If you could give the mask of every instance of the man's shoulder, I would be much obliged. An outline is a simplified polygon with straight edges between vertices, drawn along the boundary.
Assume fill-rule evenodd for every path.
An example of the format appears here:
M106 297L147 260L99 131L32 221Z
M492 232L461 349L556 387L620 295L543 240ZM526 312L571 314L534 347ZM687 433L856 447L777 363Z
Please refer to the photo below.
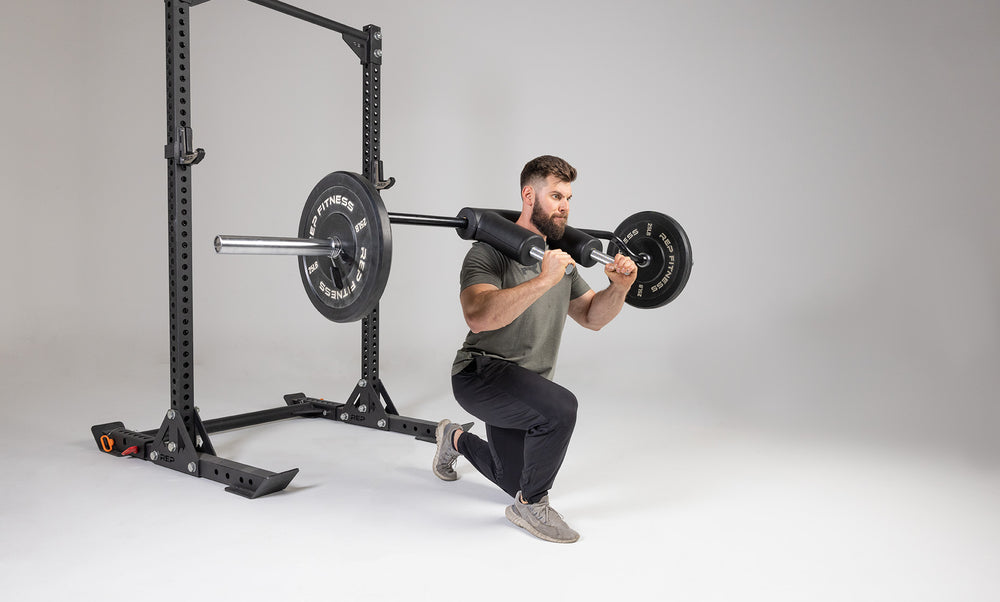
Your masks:
M504 276L507 270L507 261L505 257L490 245L479 242L474 242L468 251L462 264L460 278L462 290L474 284L490 284L498 288L502 288Z
M509 260L503 253L488 243L478 241L474 241L466 255L465 261L467 263L471 261L485 262L499 266L505 266Z

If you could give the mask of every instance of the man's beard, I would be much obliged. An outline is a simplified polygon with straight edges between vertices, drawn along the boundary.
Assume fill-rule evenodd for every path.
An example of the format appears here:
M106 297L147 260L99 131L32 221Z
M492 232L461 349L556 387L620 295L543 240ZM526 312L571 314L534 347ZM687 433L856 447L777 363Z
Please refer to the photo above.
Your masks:
M533 208L531 219L531 223L548 239L552 239L557 240L562 238L565 230L565 222L558 223L552 219L550 215L545 214L541 208L540 204L536 203Z

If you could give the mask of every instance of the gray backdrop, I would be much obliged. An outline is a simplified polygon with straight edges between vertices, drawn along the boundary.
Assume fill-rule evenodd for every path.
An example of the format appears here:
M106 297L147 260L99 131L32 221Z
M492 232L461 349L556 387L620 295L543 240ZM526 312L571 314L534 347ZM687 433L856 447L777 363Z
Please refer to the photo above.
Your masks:
M676 302L654 312L630 309L602 334L568 328L560 375L616 365L629 376L619 384L624 414L643 411L626 403L631 391L659 390L655 402L765 425L791 422L957 449L993 450L1000 323L998 174L1000 9L995 3L579 2L312 2L298 5L355 26L377 22L384 30L383 159L398 184L383 195L389 210L452 215L465 205L516 207L518 170L532 155L558 153L580 168L571 220L582 227L610 228L635 211L654 209L678 218L691 236L696 263L688 288ZM42 364L53 378L73 369L112 378L132 365L166 361L166 234L162 6L158 1L11 3L3 23L3 237L2 353L5 382ZM208 153L194 173L196 350L199 363L218 367L203 377L225 379L293 365L283 377L332 388L358 372L358 327L330 324L309 306L291 258L214 256L210 242L216 233L293 235L304 198L319 178L333 170L360 170L360 70L357 59L333 33L236 0L214 0L192 14L192 104L195 142ZM382 303L385 380L446 392L448 363L464 332L457 305L457 269L467 244L446 231L397 226L392 274ZM167 399L148 401L157 414ZM586 273L596 288L604 277Z
M568 326L557 378L575 390L590 413L577 458L641 426L653 455L640 461L684 463L650 441L663 429L706 423L763 438L779 434L953 460L986 474L996 495L1000 317L1000 168L1000 3L967 1L486 2L300 0L295 4L356 27L375 22L384 30L383 160L398 184L382 196L390 211L453 215L464 205L518 207L518 171L533 155L558 153L579 168L570 223L609 230L635 211L656 210L675 216L691 237L696 265L687 288L673 304L651 312L629 308L600 334ZM26 474L35 472L38 447L70 442L80 478L92 483L91 471L122 470L94 452L89 425L117 419L136 429L156 427L169 402L163 4L155 0L5 2L0 32L3 293L0 297L1 452ZM359 326L325 321L308 302L291 257L216 257L211 246L215 234L294 235L305 196L322 176L334 170L360 171L360 66L338 35L245 2L212 0L192 14L192 118L196 143L208 156L194 171L196 399L207 417L277 406L282 393L297 391L336 400L347 395L359 373ZM464 417L450 396L449 365L465 331L458 302L458 268L468 244L444 229L394 227L392 274L381 304L382 376L402 412L429 419ZM15 500L2 507L11 516L33 504ZM584 271L592 286L603 286L599 270ZM683 476L676 466L649 482ZM339 470L311 473L333 483Z

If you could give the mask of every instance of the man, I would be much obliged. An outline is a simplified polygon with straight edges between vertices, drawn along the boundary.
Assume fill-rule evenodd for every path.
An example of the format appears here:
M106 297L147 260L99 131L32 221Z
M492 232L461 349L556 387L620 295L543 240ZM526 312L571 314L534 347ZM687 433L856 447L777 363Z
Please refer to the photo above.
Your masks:
M576 421L577 401L572 393L551 380L567 315L586 328L599 330L618 314L638 271L632 260L619 254L604 270L611 284L596 294L575 269L567 276L566 267L575 262L562 250L547 250L541 263L524 266L486 243L476 242L468 252L461 271L461 306L470 331L455 359L452 372L453 393L461 407L485 423L487 442L445 419L437 426L437 449L433 465L435 474L444 480L457 480L454 463L461 454L481 473L513 497L515 503L506 509L507 519L547 542L571 543L580 538L548 504L548 494L564 458ZM522 209L517 224L547 239L561 239L567 220L576 170L563 159L543 155L526 164L520 177Z

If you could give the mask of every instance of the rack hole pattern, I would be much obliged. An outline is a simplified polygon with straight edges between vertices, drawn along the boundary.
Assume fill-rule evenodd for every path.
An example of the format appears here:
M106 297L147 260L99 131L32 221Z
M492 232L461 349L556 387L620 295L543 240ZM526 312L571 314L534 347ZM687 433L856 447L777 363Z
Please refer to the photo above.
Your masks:
M186 424L192 420L193 368L189 358L193 348L192 263L190 254L192 224L190 206L192 188L190 166L180 164L175 157L168 160L168 215L171 364L171 407L179 412ZM179 131L190 126L190 52L187 44L189 21L186 7L178 0L165 0L166 52L167 128L168 147L173 148L178 142Z

